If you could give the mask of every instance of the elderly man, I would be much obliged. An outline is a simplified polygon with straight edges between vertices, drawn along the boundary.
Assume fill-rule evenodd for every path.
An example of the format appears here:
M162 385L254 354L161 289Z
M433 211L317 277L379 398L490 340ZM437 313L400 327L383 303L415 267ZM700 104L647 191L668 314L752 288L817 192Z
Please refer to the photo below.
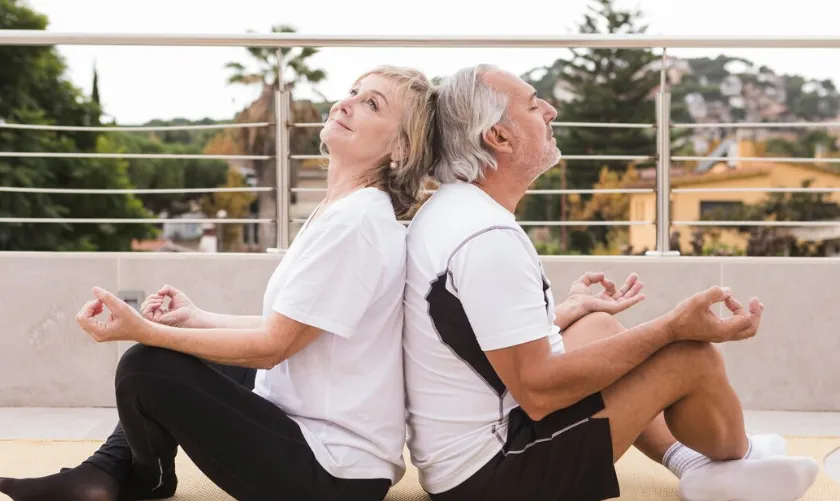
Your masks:
M409 230L404 345L410 453L421 474L421 483L435 501L515 500L552 501L594 501L620 496L614 463L633 445L680 477L680 493L686 501L791 501L801 496L815 480L818 466L812 459L787 457L782 437L746 435L741 405L726 376L723 361L713 344L748 339L756 334L763 307L755 297L744 307L727 288L714 287L689 297L664 316L625 330L612 315L642 300L641 284L633 277L619 290L600 273L588 273L572 285L569 296L555 307L552 292L535 248L514 218L514 211L529 185L560 158L550 125L557 112L522 79L493 67L481 66L463 69L441 83L438 104L440 160L433 175L442 185L415 216ZM713 313L712 306L722 301L733 315L725 321ZM598 282L605 287L601 295L588 294L588 287Z

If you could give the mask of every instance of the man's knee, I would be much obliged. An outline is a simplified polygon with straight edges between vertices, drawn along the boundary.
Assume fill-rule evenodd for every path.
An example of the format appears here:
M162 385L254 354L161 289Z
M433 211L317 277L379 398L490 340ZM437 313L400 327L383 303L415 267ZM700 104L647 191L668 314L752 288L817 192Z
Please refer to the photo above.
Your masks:
M669 361L679 372L694 375L703 375L724 370L725 366L724 360L720 351L714 344L708 342L688 341L681 341L670 344L662 350L662 354L669 359Z

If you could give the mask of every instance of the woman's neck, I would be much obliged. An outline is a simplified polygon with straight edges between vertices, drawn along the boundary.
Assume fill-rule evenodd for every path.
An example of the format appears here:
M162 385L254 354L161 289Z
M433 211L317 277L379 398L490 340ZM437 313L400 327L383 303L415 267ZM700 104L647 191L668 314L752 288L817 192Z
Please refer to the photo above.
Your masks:
M361 178L361 173L349 165L336 165L336 162L331 160L327 176L327 191L324 200L324 205L328 204L345 196L355 191L363 186Z

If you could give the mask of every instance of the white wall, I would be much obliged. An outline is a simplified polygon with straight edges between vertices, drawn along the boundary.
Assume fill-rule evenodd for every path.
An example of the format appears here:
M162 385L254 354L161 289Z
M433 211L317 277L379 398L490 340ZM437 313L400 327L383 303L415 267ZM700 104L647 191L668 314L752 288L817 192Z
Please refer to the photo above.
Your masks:
M0 258L0 318L4 319L0 336L0 406L113 406L113 376L119 356L127 347L124 343L96 344L77 328L74 317L84 302L92 298L91 288L96 284L112 291L137 290L150 294L167 282L180 288L205 309L229 313L259 314L264 285L282 256L277 254L219 254L1 253ZM564 297L570 282L588 270L604 270L616 281L621 281L632 271L640 273L649 299L619 317L628 326L664 313L691 294L715 284L729 285L744 302L756 294L767 306L760 334L752 340L722 346L730 376L747 409L759 410L840 411L840 328L840 259L589 257L545 257L544 262L558 302Z

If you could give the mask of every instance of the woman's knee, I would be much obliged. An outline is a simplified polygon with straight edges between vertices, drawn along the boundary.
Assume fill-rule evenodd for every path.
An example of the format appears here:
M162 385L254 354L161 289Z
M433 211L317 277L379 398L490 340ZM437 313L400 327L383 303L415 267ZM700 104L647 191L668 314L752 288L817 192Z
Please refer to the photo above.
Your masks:
M148 374L159 373L167 370L173 363L177 363L180 354L161 348L148 346L140 344L135 344L124 353L118 364L116 372L116 380L117 384L129 377L141 374Z

